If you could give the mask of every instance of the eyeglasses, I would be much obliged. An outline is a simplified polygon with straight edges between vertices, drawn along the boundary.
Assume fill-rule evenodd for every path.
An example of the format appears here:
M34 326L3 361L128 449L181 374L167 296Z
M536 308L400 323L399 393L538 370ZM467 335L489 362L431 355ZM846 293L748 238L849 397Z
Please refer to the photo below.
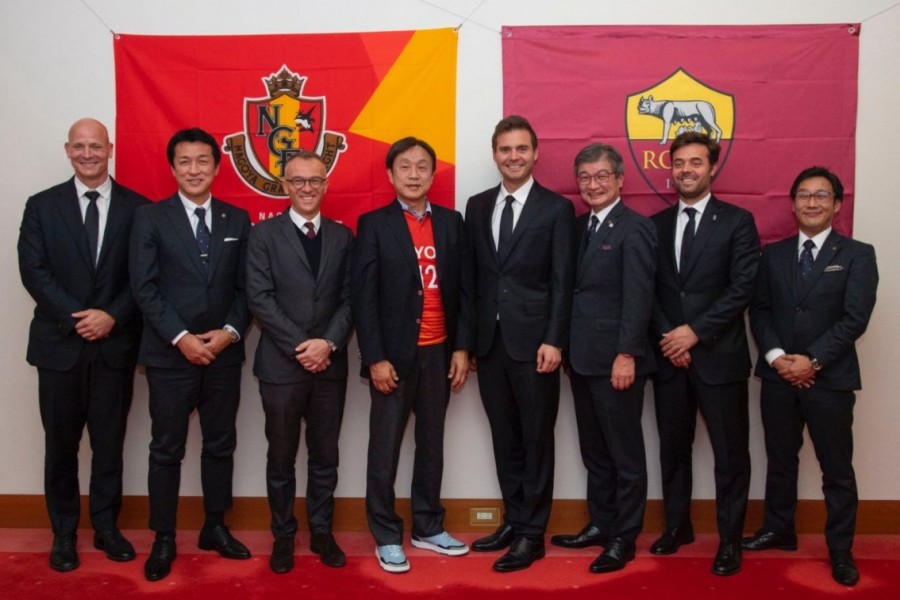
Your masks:
M801 201L805 202L813 199L818 202L825 202L833 197L833 193L824 190L820 190L815 192L800 191L795 194L795 199Z
M601 184L607 183L611 177L617 176L615 174L607 171L601 171L592 175L584 173L577 176L577 183L581 186L589 186L593 180Z
M327 181L326 178L318 177L307 178L296 177L283 180L295 188L300 189L308 184L312 189L317 190L321 188L323 184Z

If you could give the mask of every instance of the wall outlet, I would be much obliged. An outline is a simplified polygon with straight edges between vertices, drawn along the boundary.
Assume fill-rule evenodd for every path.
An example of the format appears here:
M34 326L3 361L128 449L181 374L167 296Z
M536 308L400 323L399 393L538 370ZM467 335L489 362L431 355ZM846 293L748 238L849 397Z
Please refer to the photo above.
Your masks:
M486 507L482 508L470 508L470 525L499 525L499 509L495 507Z

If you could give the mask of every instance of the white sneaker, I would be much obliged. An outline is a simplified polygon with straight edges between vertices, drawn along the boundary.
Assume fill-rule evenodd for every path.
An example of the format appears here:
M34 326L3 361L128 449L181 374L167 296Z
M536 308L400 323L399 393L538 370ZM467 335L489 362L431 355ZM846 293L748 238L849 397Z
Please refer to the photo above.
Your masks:
M444 531L439 534L433 536L421 538L414 535L411 538L411 542L414 547L433 551L440 554L451 556L460 556L469 553L469 546L451 536L448 532Z
M375 554L379 561L379 565L383 570L393 573L403 573L409 571L410 567L409 563L400 545L385 545L381 546L376 546Z

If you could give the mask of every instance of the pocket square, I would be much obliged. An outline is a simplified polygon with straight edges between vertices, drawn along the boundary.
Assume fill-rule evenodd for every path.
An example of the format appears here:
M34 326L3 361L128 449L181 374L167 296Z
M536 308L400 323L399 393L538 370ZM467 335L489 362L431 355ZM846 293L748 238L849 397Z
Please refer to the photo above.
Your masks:
M600 247L601 250L607 251L612 249L612 245L608 244L602 244Z
M233 242L240 241L240 238L229 237L225 237L223 241L227 243L228 242Z
M841 265L830 265L825 267L824 272L834 272L843 271L844 267Z

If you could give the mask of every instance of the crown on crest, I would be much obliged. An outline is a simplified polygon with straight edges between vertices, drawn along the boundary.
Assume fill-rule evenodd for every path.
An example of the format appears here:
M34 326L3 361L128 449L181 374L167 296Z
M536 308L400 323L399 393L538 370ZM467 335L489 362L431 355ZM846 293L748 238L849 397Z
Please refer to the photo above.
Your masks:
M264 78L270 97L274 97L277 93L283 93L294 98L298 98L306 79L295 74L289 70L284 65L281 70L277 73L268 78Z

